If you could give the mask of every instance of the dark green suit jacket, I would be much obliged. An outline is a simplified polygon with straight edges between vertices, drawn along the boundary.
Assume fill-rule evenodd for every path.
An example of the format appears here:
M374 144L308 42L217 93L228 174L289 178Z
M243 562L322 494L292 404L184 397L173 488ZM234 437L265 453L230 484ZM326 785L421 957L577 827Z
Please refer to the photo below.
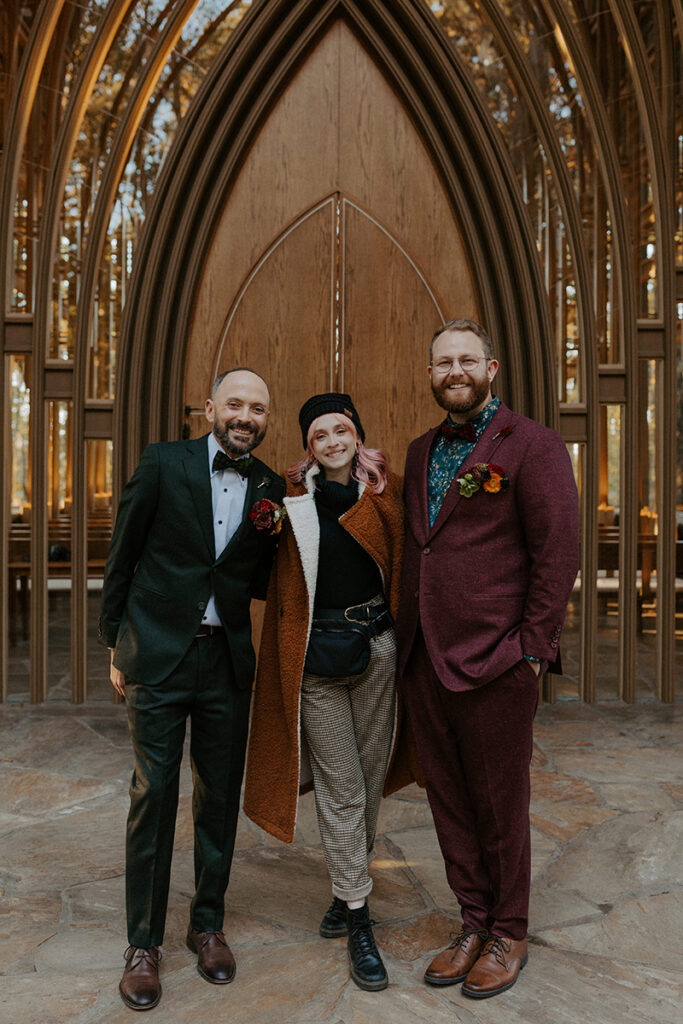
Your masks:
M256 530L248 515L255 501L267 498L281 505L285 487L283 479L256 458L249 477L242 522L218 559L215 554L211 486L208 459L208 434L196 440L149 444L122 495L105 570L99 633L100 642L115 650L114 665L129 678L148 685L158 684L179 665L200 625L212 591L228 641L236 683L243 688L252 685L256 661L251 641L250 601L253 597L264 598L276 541L268 532Z

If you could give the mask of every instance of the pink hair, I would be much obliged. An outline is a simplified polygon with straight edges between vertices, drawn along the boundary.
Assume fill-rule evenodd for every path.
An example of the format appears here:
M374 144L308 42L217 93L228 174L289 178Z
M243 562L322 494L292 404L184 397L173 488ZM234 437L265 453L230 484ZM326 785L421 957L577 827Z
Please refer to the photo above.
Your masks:
M358 482L366 484L374 493L381 494L386 487L388 463L385 454L380 450L366 448L358 438L356 427L350 418L340 413L334 414L341 423L353 432L357 445L355 464L352 468L351 477ZM317 420L322 417L318 417L310 425L307 436L307 448L304 458L287 469L287 477L294 483L300 483L308 471L317 461L311 448L311 440Z

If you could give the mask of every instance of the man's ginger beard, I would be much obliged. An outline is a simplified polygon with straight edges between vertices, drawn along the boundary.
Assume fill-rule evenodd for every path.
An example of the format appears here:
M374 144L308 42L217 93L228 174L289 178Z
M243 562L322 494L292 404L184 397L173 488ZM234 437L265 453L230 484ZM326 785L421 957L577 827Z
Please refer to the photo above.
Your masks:
M457 381L469 385L466 391L448 391L448 386L451 381L447 376L443 382L435 382L433 374L430 380L435 400L446 412L462 415L466 414L482 405L489 396L490 388L490 382L487 376L480 380L469 378L465 381Z

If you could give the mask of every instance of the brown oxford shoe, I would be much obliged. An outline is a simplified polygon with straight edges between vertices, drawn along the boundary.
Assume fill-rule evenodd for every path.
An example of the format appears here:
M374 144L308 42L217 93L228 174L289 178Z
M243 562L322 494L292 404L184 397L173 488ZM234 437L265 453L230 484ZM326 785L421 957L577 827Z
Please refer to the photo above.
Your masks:
M424 974L424 981L432 985L441 986L456 984L464 980L470 970L474 965L484 944L488 937L488 932L484 929L467 929L463 928L458 934L453 936L454 940L451 945L441 952L431 961Z
M121 982L119 986L120 995L126 1005L132 1010L148 1010L158 1005L162 992L159 980L158 965L161 958L161 952L159 947L144 948L129 946L124 954L126 964Z
M213 984L226 984L232 981L236 972L236 962L221 930L211 931L196 931L190 927L188 930L186 944L191 951L198 954L197 970L203 978Z
M476 963L469 973L462 987L462 992L473 998L488 998L504 992L514 985L521 970L528 961L527 940L513 940L491 935Z

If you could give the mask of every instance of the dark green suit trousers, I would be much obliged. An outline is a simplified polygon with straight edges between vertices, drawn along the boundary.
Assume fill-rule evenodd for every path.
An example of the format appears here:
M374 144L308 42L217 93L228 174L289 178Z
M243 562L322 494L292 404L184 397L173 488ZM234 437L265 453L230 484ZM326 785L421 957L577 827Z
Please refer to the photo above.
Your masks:
M224 911L224 895L228 884L236 831L248 729L251 689L236 686L225 633L195 638L178 666L169 677L152 687L126 678L128 719L135 757L135 767L131 783L126 843L126 896L129 944L145 948L162 944L169 893L171 863L178 798L180 767L188 717L191 730L190 751L193 780L193 808L195 851L195 893L190 912L191 927L201 931L222 929Z

